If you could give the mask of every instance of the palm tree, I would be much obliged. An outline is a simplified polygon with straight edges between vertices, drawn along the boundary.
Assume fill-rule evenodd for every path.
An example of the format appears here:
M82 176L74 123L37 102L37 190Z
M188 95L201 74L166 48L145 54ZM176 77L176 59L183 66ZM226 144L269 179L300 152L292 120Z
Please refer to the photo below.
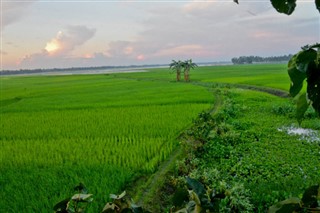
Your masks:
M181 77L181 71L183 67L184 64L185 63L179 60L178 61L172 60L172 63L170 65L170 69L175 70L176 72L176 80L179 81L180 81Z
M190 74L190 69L195 69L193 68L197 67L197 64L193 63L192 60L193 59L188 59L190 60L185 60L187 61L183 62L184 72L184 78L186 82L189 82L190 81L189 72Z

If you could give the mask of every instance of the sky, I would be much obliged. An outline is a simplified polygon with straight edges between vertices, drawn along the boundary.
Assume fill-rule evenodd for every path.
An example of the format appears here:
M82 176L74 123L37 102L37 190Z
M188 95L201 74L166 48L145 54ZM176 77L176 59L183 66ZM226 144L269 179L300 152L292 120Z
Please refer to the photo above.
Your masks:
M0 51L1 61L1 70L33 69L99 66L140 65L153 64L167 64L173 60L180 60L193 59L195 63L208 62L230 61L232 57L255 55L264 57L285 55L297 53L303 45L320 42L320 14L316 9L313 0L298 0L296 9L292 15L279 14L272 6L269 0L240 0L238 5L231 0L204 0L200 1L174 0L46 0L1 0L1 47Z

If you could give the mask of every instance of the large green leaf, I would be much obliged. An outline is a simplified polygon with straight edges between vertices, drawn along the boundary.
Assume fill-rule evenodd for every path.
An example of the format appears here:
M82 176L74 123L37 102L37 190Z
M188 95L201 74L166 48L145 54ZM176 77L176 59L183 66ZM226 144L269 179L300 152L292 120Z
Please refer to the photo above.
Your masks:
M133 210L130 208L124 208L126 209L122 209L121 212L122 213L133 213Z
M296 66L299 71L306 73L308 69L310 63L314 63L317 57L317 51L311 48L301 51L297 54L296 61Z
M310 48L307 48L294 55L290 60L288 64L288 73L291 80L290 91L290 95L294 97L295 96L299 93L303 86L303 82L306 78L307 77L307 73L311 64L313 64L317 57L317 53L314 49Z
M310 63L307 74L307 96L310 101L312 106L318 114L319 116L320 112L320 66L317 66L316 63Z
M288 72L291 82L290 88L289 92L292 97L294 97L299 93L303 86L303 81L304 81L306 77L306 73L302 72L298 70L296 65L296 61L298 54L295 54L290 60L288 64Z
M207 196L206 195L206 191L203 185L198 181L189 177L186 178L188 187L189 189L193 189L189 191L190 198L191 197L192 197L194 201L195 201L197 205L202 205L206 202L208 202Z
M184 209L181 209L173 213L188 213L188 212L187 208L182 208Z
M268 209L268 213L290 213L299 212L299 211L301 208L301 202L299 198L289 198L289 199L282 201L272 206Z
M113 199L118 199L118 200L123 198L126 194L126 191L123 191L120 195L110 194L110 196L109 197Z
M203 185L198 181L192 178L188 177L186 177L187 184L189 189L191 189L200 197L204 196L206 193L206 191Z
M74 201L81 202L92 202L93 198L91 198L92 194L76 194L74 195L73 195L71 199Z
M315 3L316 7L320 13L320 0L315 0Z
M306 189L303 195L302 200L304 207L313 208L319 207L318 206L318 202L317 202L320 198L320 189L319 185L315 185Z
M53 208L54 211L58 213L58 212L61 213L67 213L67 211L68 203L69 203L71 198L70 197L63 200L56 204Z
M297 101L297 109L296 116L299 124L300 126L303 119L303 117L309 106L307 99L306 93L302 93L299 97Z
M76 186L75 185L74 190L80 192L78 193L87 194L88 192L88 191L86 187L83 183L78 183L80 184Z
M120 208L113 203L109 202L104 206L104 207L102 211L102 213L108 213L115 212L117 211L115 210Z
M292 14L292 13L294 10L296 6L296 0L271 0L271 2L273 6L279 13L283 13L288 15Z
M144 211L142 207L138 206L134 207L131 207L133 213L144 213Z
M187 205L186 207L187 211L187 213L201 213L202 208L200 207L202 206L197 205L195 201L190 201Z
M187 184L189 189L192 189L191 193L194 195L194 199L193 200L204 209L209 209L207 210L213 209L213 205L211 202L203 185L198 181L189 177L187 177L186 180L187 180Z

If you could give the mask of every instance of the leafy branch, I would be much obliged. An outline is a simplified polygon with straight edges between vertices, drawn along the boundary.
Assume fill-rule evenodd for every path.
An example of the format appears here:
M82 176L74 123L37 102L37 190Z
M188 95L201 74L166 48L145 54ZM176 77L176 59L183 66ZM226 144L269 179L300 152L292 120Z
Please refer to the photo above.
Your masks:
M294 11L296 7L296 0L271 0L271 3L274 8L280 13L285 13L283 14L291 15ZM315 5L317 10L320 12L320 0L315 0ZM239 2L238 0L234 0L235 3L239 4Z
M301 124L304 114L311 104L319 116L320 110L320 44L316 44L303 46L301 51L294 55L290 60L288 64L288 73L291 80L291 83L289 92L292 97L297 97L297 114L296 114L299 124ZM306 92L302 92L303 84L306 79L307 85Z
M87 188L81 183L73 189L78 192L72 196L57 203L53 208L55 213L84 213L89 203L93 202L92 194L88 194ZM135 204L131 198L126 194L126 190L119 195L110 194L110 198L114 201L106 203L101 213L147 213L150 212L143 209L143 208Z

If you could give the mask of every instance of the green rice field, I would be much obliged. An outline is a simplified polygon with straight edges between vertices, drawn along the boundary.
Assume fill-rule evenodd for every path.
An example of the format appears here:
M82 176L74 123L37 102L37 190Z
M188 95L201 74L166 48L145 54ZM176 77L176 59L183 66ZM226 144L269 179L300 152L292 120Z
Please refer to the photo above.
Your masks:
M54 204L72 192L72 187L80 182L85 183L90 186L90 192L96 195L97 204L103 205L108 199L110 193L115 193L122 190L124 186L138 176L152 173L162 161L166 159L177 146L176 138L183 129L189 125L198 112L209 108L213 102L213 96L204 88L188 84L179 84L170 82L144 81L109 75L84 75L80 76L63 76L1 77L1 126L0 131L1 165L0 192L1 196L0 207L5 212L50 212ZM93 209L103 208L93 204Z
M73 193L72 187L81 182L85 183L94 196L95 202L88 208L88 212L97 212L97 209L101 210L108 199L110 193L119 193L129 184L138 177L151 175L179 146L177 138L192 122L200 112L212 108L215 98L210 87L203 85L215 83L242 84L281 89L287 91L290 84L285 64L266 65L254 65L199 67L190 73L191 83L175 82L175 76L166 68L151 69L147 72L135 73L122 73L90 75L46 76L0 76L1 89L0 98L0 164L0 212L52 212L53 205Z

